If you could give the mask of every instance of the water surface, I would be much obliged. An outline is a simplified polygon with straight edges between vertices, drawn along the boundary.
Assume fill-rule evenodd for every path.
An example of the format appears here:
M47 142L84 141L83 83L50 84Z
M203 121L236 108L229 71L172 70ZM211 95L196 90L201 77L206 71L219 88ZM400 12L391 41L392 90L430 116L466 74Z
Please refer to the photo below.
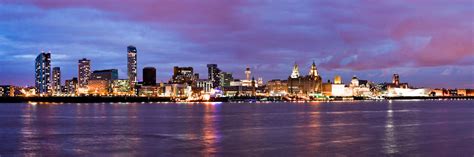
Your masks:
M133 156L301 156L407 156L474 156L474 100L437 100L435 101L366 101L344 102L286 103L136 103L56 104L0 104L0 156L95 156L110 155Z

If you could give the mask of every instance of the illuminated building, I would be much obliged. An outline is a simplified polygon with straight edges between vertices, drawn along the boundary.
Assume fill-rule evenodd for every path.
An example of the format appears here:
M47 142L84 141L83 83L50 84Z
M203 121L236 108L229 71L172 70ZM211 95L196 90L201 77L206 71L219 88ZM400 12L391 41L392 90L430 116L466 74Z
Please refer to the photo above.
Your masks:
M251 73L251 71L249 67L247 67L245 71L246 80L245 78L245 80L241 80L241 86L245 86L249 87L252 86Z
M155 97L159 96L160 88L159 86L141 86L138 90L139 97L140 96L153 97Z
M118 69L107 69L105 70L96 70L92 72L91 77L90 79L99 80L105 80L110 81L117 80L118 78Z
M342 81L341 76L337 75L336 75L334 79L334 84L342 84Z
M392 83L393 84L396 86L399 86L400 82L399 79L399 75L397 74L393 74Z
M332 90L332 85L333 85L330 81L329 79L328 82L322 84L322 94L325 96L331 96Z
M130 84L128 79L119 79L117 80L113 80L111 86L113 95L119 96L122 95L130 95Z
M175 66L173 70L173 75L171 80L170 83L177 84L187 84L191 85L198 79L198 75L195 75L192 67L181 67Z
M62 93L61 84L61 74L60 67L54 67L52 73L52 85L53 95L57 95Z
M196 87L200 88L205 93L210 93L213 85L213 82L210 80L198 80L196 83Z
M50 94L51 90L51 54L49 53L45 53L43 52L36 57L35 64L35 85L37 94L44 95Z
M88 81L90 79L91 75L91 67L90 60L84 58L78 61L78 85L80 88L84 88L87 87Z
M290 76L292 78L299 78L300 76L298 65L295 63L293 68L292 73Z
M357 77L355 76L354 75L351 81L350 87L358 87L359 85L359 81Z
M65 89L66 92L65 93L69 95L76 95L77 93L78 83L78 79L75 77L74 77L70 80L66 80L65 83L65 87L66 91Z
M88 93L94 95L107 95L109 92L109 81L107 80L98 80L92 79L88 81Z
M286 80L282 80L276 79L277 80L272 80L267 82L267 86L266 87L267 93L271 96L283 96L287 94L288 86L288 82Z
M219 82L221 81L219 75L221 71L217 66L217 64L207 64L208 72L208 80L212 82L212 88L216 88L220 86L221 83Z
M156 84L156 69L153 67L145 67L143 70L143 85L146 86L155 86Z
M0 85L0 97L13 97L15 92L15 90L14 86L8 85Z
M249 67L247 67L245 71L246 79L246 80L250 80L251 72Z
M220 79L220 86L222 87L226 86L230 86L231 83L234 79L232 73L225 72L221 72L219 75Z
M137 48L131 45L127 47L127 49L128 55L127 53L128 59L128 77L130 85L130 89L132 93L135 93L135 86L137 83Z
M289 76L288 81L288 90L289 94L297 95L300 94L307 95L320 94L322 90L322 79L317 70L315 63L313 62L311 66L309 74L306 76L299 76L298 65L295 64L291 75Z

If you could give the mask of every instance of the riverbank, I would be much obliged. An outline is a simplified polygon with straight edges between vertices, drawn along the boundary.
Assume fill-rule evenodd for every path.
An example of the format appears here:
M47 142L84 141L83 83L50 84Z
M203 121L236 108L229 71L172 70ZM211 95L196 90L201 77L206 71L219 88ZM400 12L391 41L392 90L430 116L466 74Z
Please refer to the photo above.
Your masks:
M14 103L37 102L67 103L91 103L114 102L174 102L187 101L184 99L168 97L101 97L85 96L83 97L0 97L0 103ZM350 100L348 101L367 100L427 100L450 99L450 100L457 99L461 99L474 100L474 96L440 96L436 97L385 97L378 99L372 99L365 97L332 97L327 99L307 100L290 100L283 97L228 97L212 98L208 101L191 101L194 102L255 102L259 101L280 102L303 101L343 101Z

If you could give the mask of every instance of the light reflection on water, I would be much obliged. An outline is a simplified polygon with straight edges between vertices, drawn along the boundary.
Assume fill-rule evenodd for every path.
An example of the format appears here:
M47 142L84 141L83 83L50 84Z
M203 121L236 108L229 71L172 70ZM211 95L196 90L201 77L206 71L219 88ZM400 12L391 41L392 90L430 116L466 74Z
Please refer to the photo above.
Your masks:
M426 156L471 156L474 152L473 136L474 128L474 109L470 101L380 101L376 102L338 102L296 103L260 103L256 104L236 103L182 103L178 104L168 103L157 104L137 103L122 104L118 103L108 104L101 103L85 104L0 104L0 131L3 143L0 143L0 155L51 156L74 156L107 155L130 156L153 156L157 155L172 156L331 156L392 156L412 154Z

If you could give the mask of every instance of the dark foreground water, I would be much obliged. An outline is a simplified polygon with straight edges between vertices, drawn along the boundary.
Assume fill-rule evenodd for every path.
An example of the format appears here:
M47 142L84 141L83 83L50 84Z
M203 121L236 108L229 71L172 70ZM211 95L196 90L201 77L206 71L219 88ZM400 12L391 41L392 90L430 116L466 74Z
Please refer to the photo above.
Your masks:
M0 156L112 156L283 156L426 156L463 156L472 157L474 153L474 101L462 100L450 100L448 101L393 101L294 103L214 103L178 104L174 103L146 104L135 103L123 104L0 104Z

